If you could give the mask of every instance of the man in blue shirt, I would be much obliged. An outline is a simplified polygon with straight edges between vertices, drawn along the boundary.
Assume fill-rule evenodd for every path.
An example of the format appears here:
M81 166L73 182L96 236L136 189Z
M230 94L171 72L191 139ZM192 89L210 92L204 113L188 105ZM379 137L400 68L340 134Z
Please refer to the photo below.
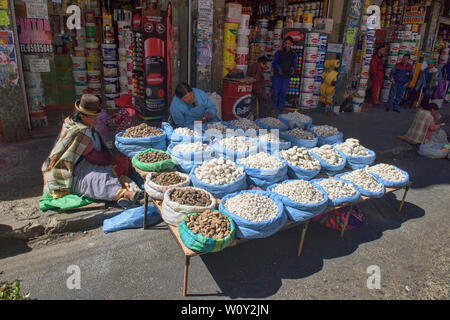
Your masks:
M273 110L283 110L285 104L285 100L288 87L289 86L290 76L292 76L296 67L297 61L297 54L291 50L293 43L292 37L288 36L283 43L283 49L278 50L275 54L273 60L272 64L274 73L272 82L273 96Z
M390 78L391 78L392 84L389 94L388 101L386 107L386 111L389 111L393 106L393 111L399 112L399 103L400 103L406 88L406 86L411 80L413 75L413 71L412 66L409 62L410 56L409 54L405 54L402 58L401 62L397 63L392 70Z
M192 88L186 83L180 83L175 90L175 95L170 106L170 114L173 121L177 127L184 127L193 128L194 121L211 122L216 122L221 120L217 117L217 109L215 104L203 90Z

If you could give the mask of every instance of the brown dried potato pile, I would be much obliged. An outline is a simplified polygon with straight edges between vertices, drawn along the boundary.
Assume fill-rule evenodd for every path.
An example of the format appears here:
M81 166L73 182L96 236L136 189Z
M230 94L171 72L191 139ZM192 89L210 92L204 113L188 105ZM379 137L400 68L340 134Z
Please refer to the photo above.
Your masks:
M200 206L207 206L211 205L211 201L210 197L206 192L190 188L185 189L179 189L173 190L170 195L170 200L174 201L183 205Z
M139 155L138 159L140 162L149 163L153 163L166 160L171 158L171 156L169 154L161 152L153 151L145 153Z
M175 172L162 172L153 176L152 175L151 181L156 184L162 186L168 186L173 185L184 182L185 178L182 177Z
M138 138L154 136L158 136L164 133L163 132L162 130L154 127L149 126L145 123L141 124L130 128L126 130L122 136L123 137L134 138Z
M184 218L187 226L193 233L203 235L203 236L215 239L222 239L226 237L230 232L230 222L224 215L217 211L206 210L200 214L194 215L190 215Z

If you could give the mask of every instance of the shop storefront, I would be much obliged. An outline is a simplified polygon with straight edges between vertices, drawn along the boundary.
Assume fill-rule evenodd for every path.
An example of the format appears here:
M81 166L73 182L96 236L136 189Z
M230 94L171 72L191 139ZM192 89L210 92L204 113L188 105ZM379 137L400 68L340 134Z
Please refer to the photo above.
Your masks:
M297 59L294 73L290 76L286 99L286 108L314 109L319 105L320 88L326 55L327 37L331 30L330 21L326 21L328 5L328 1L227 1L224 23L223 51L222 60L222 77L226 77L229 72L234 69L242 70L245 75L251 64L255 63L259 57L264 55L269 60L268 69L264 71L265 89L269 95L272 88L272 59L276 51L280 49L285 38L291 36L294 41L292 49L297 55ZM240 108L247 111L249 108Z
M186 9L185 1L154 1L124 0L102 1L98 0L58 1L37 0L29 1L15 0L14 5L19 46L22 59L26 96L32 127L49 126L58 127L64 117L71 112L75 100L80 98L83 93L99 94L107 108L114 109L114 99L123 94L132 95L135 108L142 117L146 119L166 117L169 103L173 95L173 85L180 80L181 56L187 56L179 50L188 46L180 46L180 38L186 40L182 33L187 29Z

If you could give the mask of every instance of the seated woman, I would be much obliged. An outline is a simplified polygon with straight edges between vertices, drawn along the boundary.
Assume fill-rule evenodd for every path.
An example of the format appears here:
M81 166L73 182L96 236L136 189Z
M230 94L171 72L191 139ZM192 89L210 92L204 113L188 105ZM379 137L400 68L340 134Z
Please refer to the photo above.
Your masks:
M113 161L112 156L102 140L101 136L95 129L97 118L101 111L101 100L96 95L84 94L79 101L75 102L75 109L73 115L65 119L61 131L49 156L45 161L41 168L44 180L44 191L56 199L69 194L73 194L103 201L117 201L118 205L125 208L131 207L143 194L136 185L124 177L118 178L114 173L112 165Z
M188 127L192 129L194 125L194 121L211 122L216 122L221 120L217 117L217 109L215 104L203 90L192 88L186 83L180 83L175 90L175 96L170 106L170 115L174 124L178 127Z
M447 143L447 138L445 132L441 129L442 125L440 122L439 117L437 112L438 108L437 104L432 103L424 106L418 110L411 126L406 135L398 138L414 144L420 144L418 152L420 155L432 158L443 158L448 155L448 151L444 150L441 150L441 146Z

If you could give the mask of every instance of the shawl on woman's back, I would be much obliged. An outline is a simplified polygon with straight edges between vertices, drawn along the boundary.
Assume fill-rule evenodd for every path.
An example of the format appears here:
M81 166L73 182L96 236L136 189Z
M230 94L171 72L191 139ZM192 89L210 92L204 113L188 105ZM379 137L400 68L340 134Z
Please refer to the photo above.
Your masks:
M72 181L72 175L74 166L84 151L91 141L89 131L89 127L81 123L76 122L66 117L60 133L54 146L49 156L43 164L41 170L43 174L44 184L44 191L48 193L55 199L62 197L70 193Z
M429 111L420 108L417 112L412 124L407 133L403 138L409 140L414 143L422 144L425 140L428 129L433 120L433 117Z

